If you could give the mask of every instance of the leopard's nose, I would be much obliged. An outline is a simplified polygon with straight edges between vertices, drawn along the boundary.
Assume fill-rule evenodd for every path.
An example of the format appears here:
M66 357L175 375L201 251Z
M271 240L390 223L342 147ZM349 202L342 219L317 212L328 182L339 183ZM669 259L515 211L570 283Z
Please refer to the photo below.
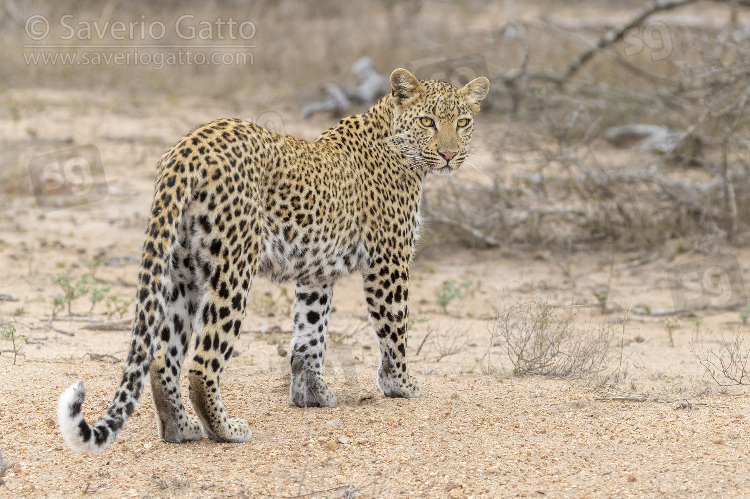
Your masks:
M454 156L455 158L456 152L442 151L438 151L438 154L443 157L446 161L450 161Z

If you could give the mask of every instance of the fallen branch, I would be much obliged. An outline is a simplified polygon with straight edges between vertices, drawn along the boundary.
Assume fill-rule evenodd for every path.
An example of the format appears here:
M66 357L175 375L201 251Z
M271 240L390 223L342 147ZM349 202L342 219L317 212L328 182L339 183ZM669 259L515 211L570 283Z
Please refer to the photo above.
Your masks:
M55 327L50 324L49 327L51 330L71 337L75 336L75 333L65 330Z
M125 318L127 319L122 319L106 321L101 321L92 323L90 324L84 325L79 329L94 330L108 331L117 330L125 330L130 329L132 324L133 318Z
M103 320L100 318L89 316L70 316L64 317L50 316L48 317L42 317L40 320L49 322L54 321L84 322L99 322Z
M634 307L633 312L637 314L654 317L682 314L694 315L691 311L685 308L679 308L659 309L647 310L643 307L636 306L638 307Z
M609 323L614 324L623 324L629 321L639 322L646 323L657 322L661 322L661 319L645 316L630 315L615 319Z
M643 258L636 259L625 263L614 265L614 270L625 270L642 265L649 263L658 259L661 255L659 251L655 251L647 256Z
M111 354L101 354L89 352L84 355L84 358L87 354L91 360L98 361L109 361L112 363L118 363L123 361Z

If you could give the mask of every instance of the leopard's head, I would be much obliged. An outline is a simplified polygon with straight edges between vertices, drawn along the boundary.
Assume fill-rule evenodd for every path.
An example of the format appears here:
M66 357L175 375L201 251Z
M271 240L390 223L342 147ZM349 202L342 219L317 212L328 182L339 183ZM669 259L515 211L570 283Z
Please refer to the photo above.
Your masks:
M480 104L489 91L489 81L484 76L474 79L461 88L439 81L418 81L407 69L396 69L391 76L393 111L393 135L390 143L404 154L413 168L426 172L455 170L460 167L466 157L466 148L470 141L473 130L473 117L480 109Z

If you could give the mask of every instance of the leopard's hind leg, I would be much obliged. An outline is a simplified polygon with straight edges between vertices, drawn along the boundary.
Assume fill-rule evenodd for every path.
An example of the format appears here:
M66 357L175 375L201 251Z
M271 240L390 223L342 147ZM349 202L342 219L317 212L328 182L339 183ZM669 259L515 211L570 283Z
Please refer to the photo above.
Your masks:
M178 238L166 275L163 279L164 293L164 317L159 330L150 373L153 398L156 406L159 435L167 442L180 442L200 440L203 435L203 429L199 421L187 415L180 388L180 376L193 328L193 320L199 296L198 287L205 279L196 268L191 253L191 246L193 218L187 215L180 227Z
M232 207L233 218L228 223L210 224L206 215L200 215L196 230L198 234L193 253L198 268L205 273L206 279L195 315L195 350L189 372L189 386L190 400L208 436L215 441L232 442L243 442L249 440L252 433L246 421L228 417L220 396L219 385L221 373L234 352L233 346L240 333L240 329L245 313L247 294L258 266L259 237L255 226L258 222L257 211L245 197L234 200ZM200 209L205 213L211 212L206 205ZM213 203L213 199L209 198L205 203Z

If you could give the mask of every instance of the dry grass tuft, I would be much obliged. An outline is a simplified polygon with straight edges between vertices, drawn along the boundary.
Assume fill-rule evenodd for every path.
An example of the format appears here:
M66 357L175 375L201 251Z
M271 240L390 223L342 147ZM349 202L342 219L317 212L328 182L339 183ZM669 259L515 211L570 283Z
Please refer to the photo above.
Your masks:
M562 309L542 300L510 304L497 312L492 331L493 345L505 350L513 366L512 371L513 375L536 375L567 378L580 378L600 372L605 367L613 337L613 327L602 325L581 329L575 325L575 314L572 308Z

